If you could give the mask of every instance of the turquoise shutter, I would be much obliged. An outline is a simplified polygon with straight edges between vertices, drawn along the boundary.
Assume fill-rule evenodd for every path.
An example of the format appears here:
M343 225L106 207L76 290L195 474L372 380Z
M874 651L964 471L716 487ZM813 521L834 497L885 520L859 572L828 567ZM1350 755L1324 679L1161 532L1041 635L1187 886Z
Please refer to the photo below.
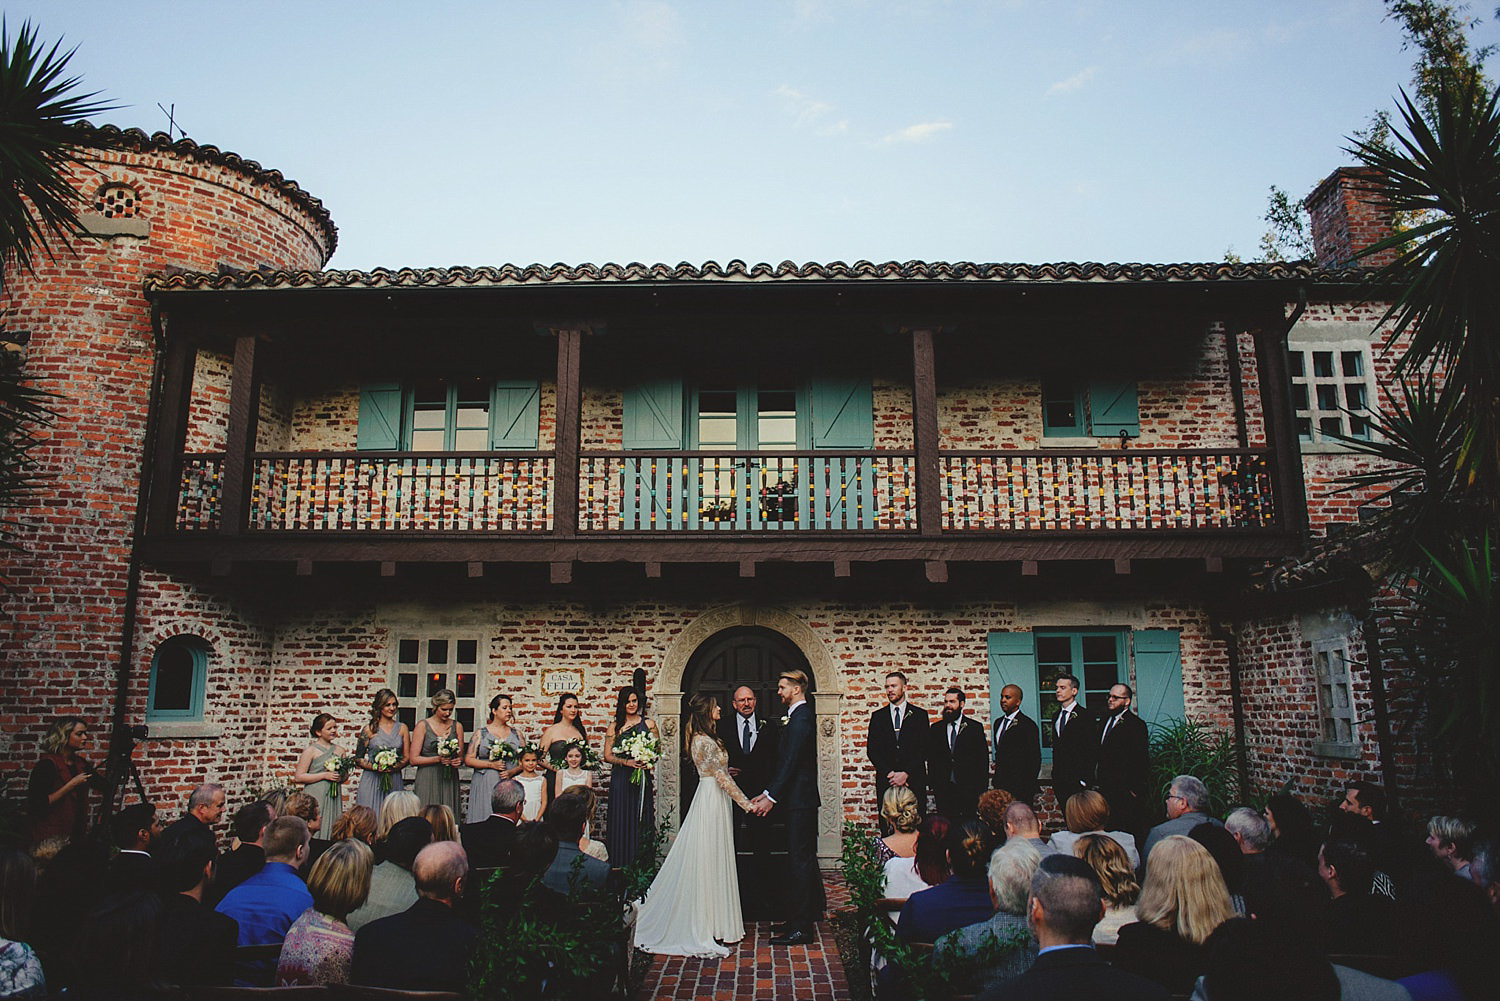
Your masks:
M1040 726L1040 708L1034 638L1030 631L1017 632L989 632L988 637L990 727L986 732L987 740L993 733L993 723L999 716L1000 692L1006 685L1015 684L1023 690L1022 711ZM1051 761L1051 749L1045 746L1042 750L1044 761Z
M376 383L361 386L357 436L357 449L361 451L395 451L401 448L401 418L403 407L402 386L398 383Z
M812 526L821 529L868 530L874 528L877 520L875 467L870 456L843 456L810 460L808 495L812 499ZM866 378L814 379L809 387L811 447L818 450L859 451L867 452L873 449L873 400L871 382Z
M683 507L687 502L683 487L682 461L626 456L622 460L621 481L622 501L621 510L622 528L629 530L666 530L683 527ZM623 448L634 451L675 451L683 448L683 385L681 379L659 379L626 388L622 400Z
M1091 424L1092 434L1097 437L1116 437L1123 431L1127 431L1133 439L1140 436L1139 414L1136 383L1113 380L1092 380L1089 385L1089 398L1092 417Z
M1133 633L1137 702L1137 710L1142 719L1149 724L1160 724L1183 718L1185 711L1179 630L1140 630Z
M526 380L496 381L492 391L490 446L492 450L521 450L532 451L538 449L539 433L539 382Z

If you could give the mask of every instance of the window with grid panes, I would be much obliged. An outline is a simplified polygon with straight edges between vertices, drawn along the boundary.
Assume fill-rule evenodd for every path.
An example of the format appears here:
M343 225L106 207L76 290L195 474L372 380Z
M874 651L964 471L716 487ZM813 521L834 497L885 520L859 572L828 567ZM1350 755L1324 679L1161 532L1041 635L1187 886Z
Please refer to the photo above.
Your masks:
M491 387L490 381L478 378L450 379L435 378L418 380L412 386L409 450L414 451L484 451L490 448L490 423Z
M1331 746L1346 748L1357 745L1356 721L1354 711L1348 639L1327 639L1313 642L1314 671L1317 681L1320 723L1322 740L1316 749L1320 751Z
M1369 408L1371 389L1368 345L1357 342L1339 344L1290 344L1288 357L1291 376L1293 406L1299 437L1304 442L1337 443L1340 436L1367 440L1370 436Z
M477 639L457 637L402 637L397 642L394 687L400 703L398 717L412 731L418 721L431 715L430 697L445 688L454 692L456 699L455 718L463 727L466 740L473 732L479 698L479 643Z
M1043 746L1050 750L1055 734L1054 723L1060 707L1055 698L1055 688L1058 677L1069 673L1080 680L1079 703L1097 713L1104 711L1109 688L1126 678L1124 632L1120 630L1085 630L1081 631L1036 631L1035 648Z

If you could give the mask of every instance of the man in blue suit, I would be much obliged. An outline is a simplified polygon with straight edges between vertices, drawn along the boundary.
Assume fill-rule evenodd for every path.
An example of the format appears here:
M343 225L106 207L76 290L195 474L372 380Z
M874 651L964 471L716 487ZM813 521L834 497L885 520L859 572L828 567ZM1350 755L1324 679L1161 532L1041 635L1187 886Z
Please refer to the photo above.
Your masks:
M779 676L777 693L788 708L777 743L777 764L768 787L753 801L754 811L764 817L775 807L785 811L788 839L787 921L770 941L774 945L806 945L814 942L814 926L826 904L816 856L817 814L821 802L817 787L816 730L814 713L805 700L810 681L803 671L791 668Z

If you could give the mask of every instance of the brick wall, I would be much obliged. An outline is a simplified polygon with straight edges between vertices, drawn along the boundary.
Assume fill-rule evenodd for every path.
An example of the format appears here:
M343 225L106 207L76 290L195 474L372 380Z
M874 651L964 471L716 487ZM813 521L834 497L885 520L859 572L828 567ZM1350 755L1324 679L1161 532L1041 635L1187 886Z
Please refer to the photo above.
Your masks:
M331 235L309 201L275 176L230 155L180 144L169 151L144 142L122 151L96 153L92 171L77 171L75 181L88 197L107 181L130 184L141 195L136 224L147 236L75 237L73 253L38 261L35 273L5 275L3 309L7 329L30 331L24 371L35 384L57 394L58 420L32 453L51 479L35 502L16 513L29 527L23 539L27 551L5 557L11 591L0 595L0 694L6 711L0 721L0 778L11 795L19 792L43 729L59 714L79 714L93 724L99 753L109 717L123 625L124 598L153 363L153 337L141 282L145 275L172 267L211 272L219 266L317 268L327 260ZM206 376L193 436L199 447L214 448L218 402ZM139 656L132 669L144 672Z

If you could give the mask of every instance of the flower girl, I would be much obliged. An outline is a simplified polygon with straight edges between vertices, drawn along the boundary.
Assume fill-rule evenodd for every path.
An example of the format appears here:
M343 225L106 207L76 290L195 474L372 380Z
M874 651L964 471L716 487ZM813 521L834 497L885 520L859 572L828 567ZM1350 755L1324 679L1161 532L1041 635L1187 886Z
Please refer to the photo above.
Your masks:
M540 750L534 745L529 744L523 749L520 760L521 771L514 777L521 783L525 793L522 814L522 820L533 821L540 818L546 806L547 794L545 775L540 769Z

